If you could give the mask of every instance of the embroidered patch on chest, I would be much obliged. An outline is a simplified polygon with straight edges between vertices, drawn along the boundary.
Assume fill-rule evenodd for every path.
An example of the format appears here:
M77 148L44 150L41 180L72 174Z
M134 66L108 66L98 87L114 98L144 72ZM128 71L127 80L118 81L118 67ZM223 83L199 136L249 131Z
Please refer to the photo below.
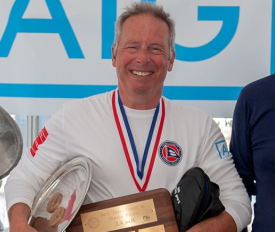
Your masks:
M166 164L170 166L174 166L181 162L182 154L182 150L180 146L176 143L172 141L164 141L159 147L159 155L162 161Z

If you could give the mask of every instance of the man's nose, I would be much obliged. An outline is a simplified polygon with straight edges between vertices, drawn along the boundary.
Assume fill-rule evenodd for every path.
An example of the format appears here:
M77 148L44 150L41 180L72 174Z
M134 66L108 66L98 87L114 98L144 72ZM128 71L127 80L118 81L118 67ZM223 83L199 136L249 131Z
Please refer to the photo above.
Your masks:
M138 63L142 64L146 64L150 62L151 58L149 51L146 49L140 49L137 54L137 58L136 59Z

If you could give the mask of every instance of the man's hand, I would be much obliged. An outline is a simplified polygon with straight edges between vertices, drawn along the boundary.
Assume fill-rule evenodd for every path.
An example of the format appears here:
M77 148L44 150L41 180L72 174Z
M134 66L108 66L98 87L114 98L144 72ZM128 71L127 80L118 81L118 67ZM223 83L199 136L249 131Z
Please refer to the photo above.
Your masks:
M28 224L28 220L30 215L31 210L30 210L29 206L23 203L15 203L10 209L8 213L10 224L10 226L9 231L12 232L38 232Z
M24 232L39 232L32 227L27 224L23 223L25 224L21 224L11 225L9 231L10 232L17 232L15 231L19 232L17 231Z
M203 232L207 231L216 232L237 232L237 227L235 222L231 215L225 211L214 217L209 218L197 224L185 232Z

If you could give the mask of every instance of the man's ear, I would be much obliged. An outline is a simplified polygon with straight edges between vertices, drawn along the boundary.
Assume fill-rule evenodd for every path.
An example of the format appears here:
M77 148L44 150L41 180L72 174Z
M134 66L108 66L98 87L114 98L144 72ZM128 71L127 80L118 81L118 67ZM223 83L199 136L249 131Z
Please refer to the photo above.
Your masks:
M112 63L113 67L116 67L116 58L115 49L113 45L112 48Z
M173 66L175 58L176 53L174 52L176 51L173 51L171 56L168 68L169 73L171 71L172 71Z

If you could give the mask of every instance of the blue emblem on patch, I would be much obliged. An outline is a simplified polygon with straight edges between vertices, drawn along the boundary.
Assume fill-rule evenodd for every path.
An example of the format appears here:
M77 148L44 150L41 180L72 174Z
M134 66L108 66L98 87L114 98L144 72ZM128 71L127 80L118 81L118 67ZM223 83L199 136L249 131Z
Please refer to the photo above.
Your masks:
M216 142L215 145L221 159L223 159L227 158L232 157L232 153L230 152L229 151L227 147L226 142L225 140L221 140L223 141Z
M176 143L171 141L166 141L162 143L159 148L159 155L162 161L166 164L170 166L174 166L178 164L181 160L182 156L182 150L180 146Z

